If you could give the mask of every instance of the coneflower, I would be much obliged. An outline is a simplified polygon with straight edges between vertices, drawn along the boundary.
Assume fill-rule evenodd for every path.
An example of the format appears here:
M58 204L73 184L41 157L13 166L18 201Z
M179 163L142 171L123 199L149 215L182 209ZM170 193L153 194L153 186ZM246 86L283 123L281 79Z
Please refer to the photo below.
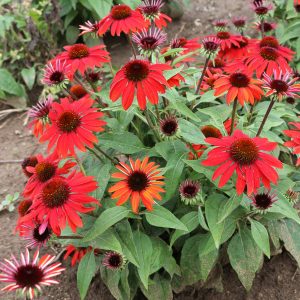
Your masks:
M125 265L126 264L126 260L124 256L121 254L116 252L110 251L111 252L107 252L104 257L102 263L106 268L113 270L118 270L122 269Z

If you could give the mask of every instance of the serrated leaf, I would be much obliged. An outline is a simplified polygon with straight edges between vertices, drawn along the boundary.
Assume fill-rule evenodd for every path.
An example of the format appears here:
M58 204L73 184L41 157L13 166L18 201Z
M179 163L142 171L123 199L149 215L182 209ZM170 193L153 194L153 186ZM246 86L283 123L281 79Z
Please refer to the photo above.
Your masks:
M258 246L265 254L269 259L270 257L270 248L269 237L268 232L264 225L259 222L252 219L250 219L251 225L251 233L254 240Z
M167 209L162 206L158 205L155 205L152 211L146 211L145 213L146 219L150 225L160 227L166 228L170 228L182 230L187 232L188 230L186 226L173 214Z

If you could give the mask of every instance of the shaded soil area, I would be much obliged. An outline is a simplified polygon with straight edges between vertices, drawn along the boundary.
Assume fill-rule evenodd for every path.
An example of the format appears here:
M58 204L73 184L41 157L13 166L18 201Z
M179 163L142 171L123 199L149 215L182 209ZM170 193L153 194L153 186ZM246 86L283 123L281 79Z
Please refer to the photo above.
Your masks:
M223 269L223 292L218 292L214 289L205 289L195 286L188 288L183 292L173 297L178 300L190 300L194 299L213 300L252 300L256 299L269 300L296 300L300 299L300 278L296 264L288 254L284 253L266 261L260 273L256 276L253 287L249 293L244 290L235 273L229 266ZM220 18L245 15L251 17L248 1L238 0L234 1L230 0L216 1L191 0L191 4L180 21L174 22L168 31L169 39L176 35L190 38L212 32L211 21ZM37 144L36 140L28 129L24 127L25 114L15 114L0 124L0 160L22 160L24 157L44 151L46 147ZM0 259L8 258L11 253L17 254L25 245L13 232L17 218L17 213L1 212L0 217ZM40 299L47 300L51 299L62 300L80 300L76 285L76 268L71 268L69 261L64 263L67 269L60 278L60 285L48 288ZM26 179L21 170L20 163L0 163L0 199L4 198L8 193L21 192ZM112 43L110 49L112 53L114 65L119 65L127 61L130 54L130 49L126 42L118 40ZM113 298L98 277L94 279L90 290L87 299L109 300ZM0 292L0 299L7 300L17 299L14 293L6 294ZM49 248L46 252L55 254L53 249Z

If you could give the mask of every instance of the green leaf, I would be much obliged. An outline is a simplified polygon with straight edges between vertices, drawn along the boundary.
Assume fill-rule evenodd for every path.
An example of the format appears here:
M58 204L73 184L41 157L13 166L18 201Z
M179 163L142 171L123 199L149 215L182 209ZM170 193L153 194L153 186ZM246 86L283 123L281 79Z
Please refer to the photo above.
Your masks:
M124 132L120 133L106 133L100 136L101 144L101 146L104 147L111 148L118 151L119 152L125 154L131 154L139 152L147 149L142 143L133 133L127 132Z
M29 90L31 90L35 82L36 72L34 67L32 67L28 69L25 68L21 70L21 74L24 81Z
M112 228L110 228L98 236L92 241L90 243L93 248L99 248L99 249L115 251L119 253L123 253L122 247L118 239L115 230Z
M158 227L169 228L177 229L182 230L187 232L188 228L174 215L167 209L162 206L158 205L155 205L152 211L146 211L145 213L146 219L150 225Z
M95 274L96 268L95 258L94 253L93 251L90 251L82 258L79 264L77 274L77 284L79 291L81 300L82 299L84 299L87 293L91 281Z
M1 68L0 71L0 90L1 90L9 94L19 96L23 96L23 90L21 86L15 80L9 71L3 68Z
M279 234L280 238L284 243L284 245L287 251L289 251L294 258L297 262L299 267L300 265L300 236L299 231L300 233L300 225L292 220L288 219L284 219L280 221L279 222Z
M66 31L66 39L69 45L70 44L74 44L77 40L80 32L78 28L74 26L69 26Z
M177 230L175 231L171 237L170 246L172 246L178 238L192 231L197 228L199 224L198 221L198 213L194 211L192 211L183 216L180 220L186 227L188 230L189 231Z
M194 113L187 107L185 103L179 102L174 102L169 104L170 108L177 110L177 112L189 118L194 121L199 122L201 121L198 116Z
M240 204L243 196L237 196L235 193L232 197L224 201L221 209L220 210L218 217L218 224L224 221Z
M143 233L139 231L134 231L133 236L137 251L139 264L141 266L137 269L140 278L145 288L148 289L148 280L150 273L150 269L152 258L153 250L152 243L149 237Z
M85 0L93 9L96 13L98 17L99 18L101 19L106 16L109 12L113 3L112 4L112 0L103 0L99 1L91 0Z
M127 217L130 212L131 211L127 208L122 206L117 206L105 210L97 219L94 224L90 231L88 232L83 240L83 242L91 241L100 235L113 225L115 224L124 218Z
M171 70L167 70L163 72L164 74L164 78L165 76L166 80L168 80L174 76L180 73L182 70L184 66L185 65L182 65L178 68L176 68Z
M203 229L207 230L208 232L209 230L209 229L203 213L202 208L200 205L198 208L198 219L199 223Z
M250 230L246 227L244 227L232 238L229 244L227 249L231 265L236 272L240 280L245 288L249 291L252 285L255 275L262 263L263 259L263 254L253 239Z
M270 258L270 248L269 237L268 232L264 225L259 222L252 219L250 219L251 225L251 230L252 236L254 240L260 249L265 253L268 258Z
M180 119L179 121L179 125L180 133L184 139L186 141L195 144L203 144L205 138L200 129L199 126L194 125L194 124L183 119Z
M117 224L115 228L118 234L120 240L122 244L124 254L130 262L139 267L139 264L138 259L139 259L136 246L133 239L133 235L130 224L129 224L128 220L124 220L124 221Z

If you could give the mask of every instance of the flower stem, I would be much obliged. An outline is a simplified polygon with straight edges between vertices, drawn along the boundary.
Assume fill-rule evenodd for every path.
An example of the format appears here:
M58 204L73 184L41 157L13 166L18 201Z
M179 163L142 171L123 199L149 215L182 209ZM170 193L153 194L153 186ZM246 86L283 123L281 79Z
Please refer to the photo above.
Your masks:
M276 100L275 101L275 96L271 101L264 117L257 133L256 136L259 136L261 133L268 117L272 109L273 105L274 105Z
M91 148L87 147L88 150L92 153L102 162L103 162L103 160L100 155Z
M198 82L197 89L196 87L195 95L198 95L200 91L201 86L204 78L205 74L208 64L208 63L210 59L210 55L206 58L205 62L201 76Z
M57 236L57 239L83 239L83 237L81 236Z
M260 22L261 26L261 31L262 37L263 39L265 35L264 30L264 18L261 18L261 24Z
M127 34L127 38L129 43L131 47L132 52L135 59L136 59L137 54L132 41L131 36L130 34Z
M232 111L231 126L230 130L230 134L231 136L234 130L234 126L236 113L237 109L238 100L239 99L235 98Z
M159 110L158 111L158 106L156 103L155 107L156 115L158 122L160 121Z
M252 124L251 123L254 111L254 108L256 103L254 102L251 106L250 111L248 115L247 120L248 125Z
M115 158L110 156L105 152L96 144L94 144L94 147L103 155L107 158L114 164L118 164L118 160Z
M148 124L149 126L152 130L154 134L154 135L159 142L160 140L160 139L159 135L156 130L154 124L152 122L151 118L147 109L147 107L144 111L145 116Z

